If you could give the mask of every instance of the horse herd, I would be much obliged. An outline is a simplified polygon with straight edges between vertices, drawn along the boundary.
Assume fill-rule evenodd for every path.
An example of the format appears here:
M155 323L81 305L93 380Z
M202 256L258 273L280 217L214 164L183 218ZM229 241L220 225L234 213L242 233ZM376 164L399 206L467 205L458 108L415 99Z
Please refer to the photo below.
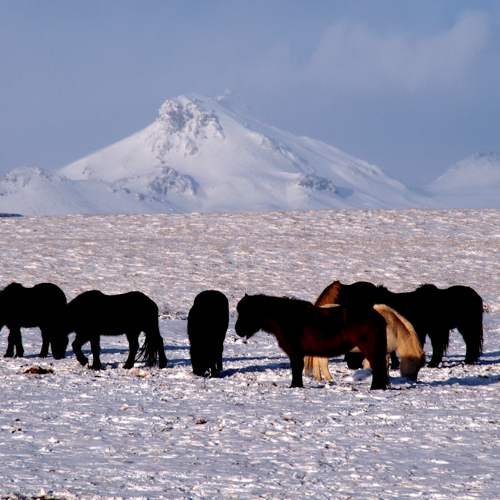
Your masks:
M331 380L327 358L344 354L349 368L372 367L372 389L387 388L389 363L394 368L399 367L402 376L415 380L421 367L426 363L422 347L428 334L432 345L432 357L428 366L438 367L448 346L450 330L455 328L461 333L466 345L465 364L475 363L482 353L483 335L483 300L471 287L455 286L443 289L430 284L422 285L412 292L395 293L382 286L362 281L349 285L334 281L320 295L314 304L294 298L262 295L246 295L238 302L235 329L238 336L249 338L260 330L274 334L281 349L289 356L292 373L292 387L303 387L302 375L304 370L316 378ZM82 346L89 341L93 358L91 368L100 370L100 335L126 335L129 345L129 354L123 368L133 368L135 361L144 361L147 366L166 367L167 363L163 341L159 328L158 305L142 292L135 291L116 295L107 295L97 290L85 291L67 303L64 292L52 283L41 283L31 287L12 283L0 291L0 329L5 325L9 330L6 357L23 357L21 327L40 327L42 338L40 357L47 357L50 346L54 359L64 358L66 352L69 334L74 332L73 351L80 364L86 365L89 361L82 351ZM222 370L223 346L229 322L229 304L225 294L215 290L205 290L197 295L188 315L187 328L193 373L202 376L218 377ZM143 345L139 349L139 337L142 331L146 336Z

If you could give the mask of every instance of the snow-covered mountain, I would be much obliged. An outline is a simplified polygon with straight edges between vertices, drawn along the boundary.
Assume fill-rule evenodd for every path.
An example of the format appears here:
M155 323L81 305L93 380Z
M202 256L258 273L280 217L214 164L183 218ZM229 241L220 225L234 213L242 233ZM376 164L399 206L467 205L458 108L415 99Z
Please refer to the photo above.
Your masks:
M478 153L458 162L428 186L428 190L442 206L451 207L492 208L500 208L500 153Z
M144 129L61 169L57 174L49 174L37 169L12 171L0 180L0 211L19 212L26 214L141 212L227 211L308 209L338 207L417 207L426 205L426 199L412 192L401 183L387 176L380 168L353 157L328 144L306 137L300 137L256 121L232 109L224 99L181 96L164 102L155 121Z

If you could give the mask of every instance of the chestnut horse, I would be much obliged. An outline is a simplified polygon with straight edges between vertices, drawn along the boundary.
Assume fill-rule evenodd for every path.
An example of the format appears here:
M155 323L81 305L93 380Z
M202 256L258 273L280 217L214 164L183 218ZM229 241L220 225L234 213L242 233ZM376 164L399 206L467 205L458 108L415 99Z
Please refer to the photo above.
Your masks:
M373 309L383 317L386 322L387 350L387 362L389 367L391 355L397 353L402 362L399 365L401 376L416 381L420 368L425 365L425 354L421 346L413 326L402 316L388 306L383 304L374 304ZM304 360L305 366L305 373L313 376L318 380L324 379L328 380L332 380L328 367L328 357L306 356ZM363 355L359 348L356 348L346 355L350 356L360 354L361 360L361 365L364 368L370 368L369 362L365 360Z
M388 379L385 359L387 342L386 337L386 324L383 318L373 310L367 311L350 310L344 307L320 308L307 301L283 297L277 297L262 295L245 295L239 302L237 306L238 317L235 326L236 333L241 337L249 338L261 329L275 336L280 347L288 355L291 364L292 378L291 387L303 387L302 375L305 355L322 356L337 356L345 353L358 345L372 366L372 380L371 389L383 389L387 387Z
M315 356L306 356L304 360L306 375L312 376L319 381L323 379L330 381L334 380L328 368L328 358ZM328 307L336 304L340 289L340 282L336 281L325 288L316 300L315 306L324 307ZM345 360L349 368L353 369L362 368L364 357L357 347L345 355ZM397 369L399 366L399 361L394 352L390 352L391 362L391 367Z
M386 304L402 315L413 325L422 346L425 344L426 335L429 335L433 351L429 366L436 367L441 363L443 355L448 346L450 330L456 328L461 333L466 345L465 364L474 364L482 354L483 338L483 301L479 294L471 287L457 285L445 289L441 289L431 284L422 285L412 292L395 293L382 286L377 286L371 283L362 281L347 285L335 281L326 288L320 296L335 296L336 302L347 307L364 307L368 308L376 304Z

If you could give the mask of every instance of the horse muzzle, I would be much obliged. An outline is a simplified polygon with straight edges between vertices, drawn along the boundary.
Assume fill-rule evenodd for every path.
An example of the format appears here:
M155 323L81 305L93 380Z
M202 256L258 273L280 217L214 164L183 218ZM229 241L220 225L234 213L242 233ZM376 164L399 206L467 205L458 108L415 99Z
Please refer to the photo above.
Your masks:
M243 325L237 319L235 326L235 331L238 336L248 338L252 336L252 335L256 332L251 330L253 329L246 327L248 326Z

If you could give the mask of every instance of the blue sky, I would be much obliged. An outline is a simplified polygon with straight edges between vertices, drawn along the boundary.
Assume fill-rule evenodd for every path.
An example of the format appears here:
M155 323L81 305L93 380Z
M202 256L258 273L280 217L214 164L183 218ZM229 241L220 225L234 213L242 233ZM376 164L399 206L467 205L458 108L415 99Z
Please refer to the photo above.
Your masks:
M218 95L228 88L260 119L296 133L316 137L384 168L386 172L413 186L427 183L456 161L477 151L500 151L500 1L422 0L417 1L397 0L301 1L287 0L221 1L33 0L0 0L0 172L22 165L36 165L48 168L57 168L144 127L153 120L163 99L183 93Z

